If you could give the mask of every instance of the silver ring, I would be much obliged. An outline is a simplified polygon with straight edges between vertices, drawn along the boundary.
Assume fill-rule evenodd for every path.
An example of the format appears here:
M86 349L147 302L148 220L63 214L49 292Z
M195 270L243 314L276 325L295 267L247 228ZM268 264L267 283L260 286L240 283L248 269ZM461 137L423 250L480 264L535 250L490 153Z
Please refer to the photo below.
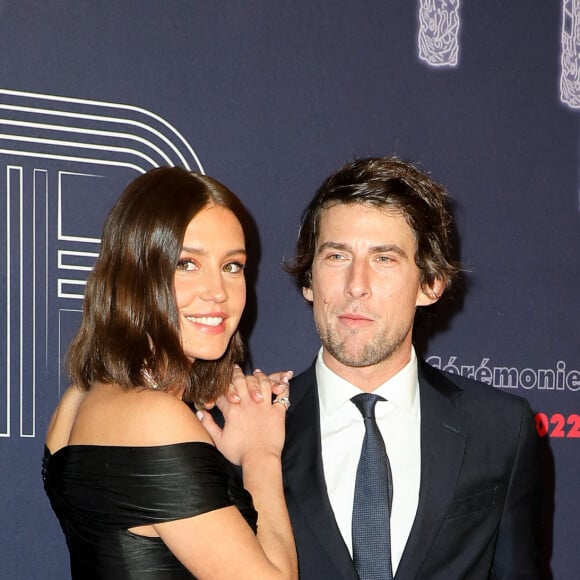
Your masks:
M290 401L289 397L285 396L283 397L278 397L274 399L273 403L277 403L282 404L287 410L290 406Z

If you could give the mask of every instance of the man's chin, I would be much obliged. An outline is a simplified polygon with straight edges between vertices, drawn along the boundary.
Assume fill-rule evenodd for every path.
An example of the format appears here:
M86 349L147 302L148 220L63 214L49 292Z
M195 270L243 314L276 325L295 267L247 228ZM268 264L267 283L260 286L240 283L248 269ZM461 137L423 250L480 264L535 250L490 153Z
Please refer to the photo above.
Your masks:
M375 365L382 361L381 357L377 357L374 353L369 353L368 349L360 348L362 349L345 351L346 350L327 349L330 355L341 364L348 367L355 368L362 368Z

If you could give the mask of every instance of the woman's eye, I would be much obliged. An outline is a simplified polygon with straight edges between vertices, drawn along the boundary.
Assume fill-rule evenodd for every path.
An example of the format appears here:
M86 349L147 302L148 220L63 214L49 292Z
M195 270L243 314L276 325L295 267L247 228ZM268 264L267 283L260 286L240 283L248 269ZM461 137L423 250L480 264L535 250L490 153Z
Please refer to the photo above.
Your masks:
M224 265L224 271L228 273L239 273L243 271L246 265L240 262L231 262Z
M193 259L183 258L178 261L177 266L177 270L180 271L193 271L197 269L197 266Z

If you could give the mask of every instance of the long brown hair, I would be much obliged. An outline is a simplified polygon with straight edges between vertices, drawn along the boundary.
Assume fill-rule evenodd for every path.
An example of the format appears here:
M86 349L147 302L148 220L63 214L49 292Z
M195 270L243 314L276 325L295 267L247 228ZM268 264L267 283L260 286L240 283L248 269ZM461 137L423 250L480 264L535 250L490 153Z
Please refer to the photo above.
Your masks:
M196 214L209 205L218 205L231 211L240 222L247 237L249 216L241 201L227 188L212 178L175 167L163 167L149 171L129 184L111 210L103 227L100 255L86 285L81 326L69 349L68 368L72 381L87 390L95 382L120 384L124 389L144 385L143 374L144 368L154 377L160 389L185 388L183 399L200 403L215 399L230 382L234 364L242 361L243 345L238 331L234 334L224 355L216 361L197 360L192 364L183 352L174 289L174 276L187 226Z

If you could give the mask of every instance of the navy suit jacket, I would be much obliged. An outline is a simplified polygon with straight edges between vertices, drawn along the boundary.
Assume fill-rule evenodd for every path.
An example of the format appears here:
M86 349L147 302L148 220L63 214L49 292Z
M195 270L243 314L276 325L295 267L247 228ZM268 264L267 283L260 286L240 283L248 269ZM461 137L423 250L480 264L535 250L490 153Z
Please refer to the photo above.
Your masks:
M531 411L526 400L460 376L443 373L423 362L419 362L419 379L421 410L421 476L418 509L396 576L396 580L535 580L540 578L537 540L538 492L537 436ZM297 545L301 580L357 580L358 576L336 523L327 493L321 457L319 410L315 370L314 365L291 381L291 406L288 412L286 441L283 457L284 481L287 501Z

